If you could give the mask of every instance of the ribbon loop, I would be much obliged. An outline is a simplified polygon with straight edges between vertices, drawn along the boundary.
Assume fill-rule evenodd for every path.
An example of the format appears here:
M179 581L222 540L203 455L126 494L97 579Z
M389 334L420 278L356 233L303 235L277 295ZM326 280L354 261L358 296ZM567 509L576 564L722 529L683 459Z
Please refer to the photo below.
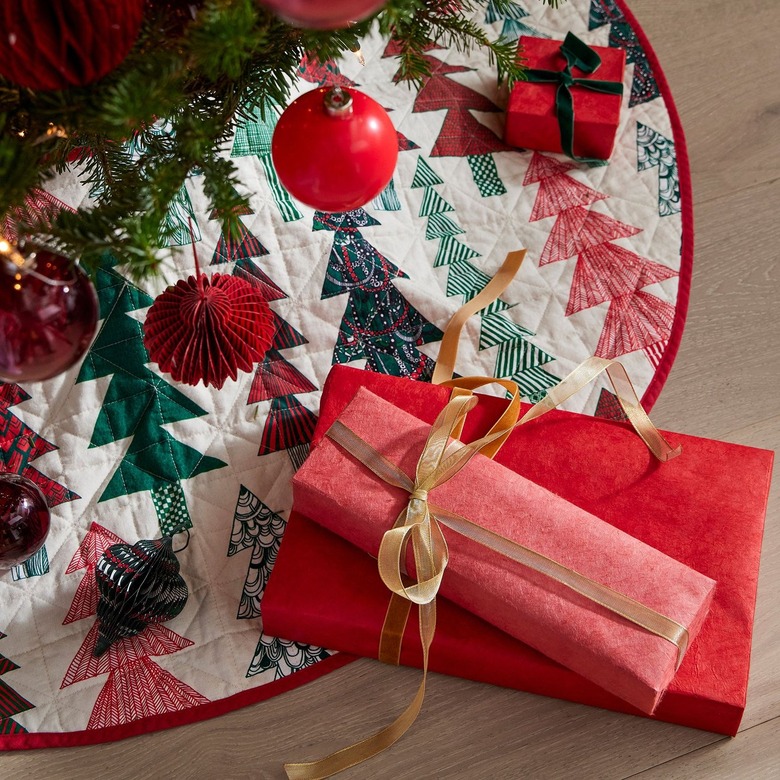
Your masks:
M601 59L597 52L571 32L568 32L560 49L570 68L573 66L588 74L595 72L601 66Z

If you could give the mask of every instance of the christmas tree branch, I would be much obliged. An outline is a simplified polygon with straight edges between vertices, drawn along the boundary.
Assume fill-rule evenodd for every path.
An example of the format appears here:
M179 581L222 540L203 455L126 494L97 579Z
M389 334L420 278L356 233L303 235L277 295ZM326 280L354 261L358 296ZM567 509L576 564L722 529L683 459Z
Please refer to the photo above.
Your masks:
M88 269L96 267L103 252L110 249L136 278L154 270L160 263L159 247L166 244L168 208L194 169L203 174L203 190L211 206L225 222L227 229L238 228L236 213L247 201L235 192L239 181L234 164L224 158L224 147L239 124L267 105L286 105L297 79L301 58L308 53L323 62L357 48L360 39L374 29L395 42L399 51L397 79L419 88L430 73L425 53L433 42L467 52L477 47L487 50L501 81L523 78L515 42L491 39L473 17L488 0L390 0L378 15L340 31L301 30L287 24L253 0L202 0L195 19L184 25L168 3L150 1L136 45L121 65L92 85L56 90L35 90L18 87L0 78L0 220L10 213L21 233L81 260ZM93 201L74 213L35 215L25 207L26 196L55 172L74 169ZM509 9L510 0L492 0L496 10Z

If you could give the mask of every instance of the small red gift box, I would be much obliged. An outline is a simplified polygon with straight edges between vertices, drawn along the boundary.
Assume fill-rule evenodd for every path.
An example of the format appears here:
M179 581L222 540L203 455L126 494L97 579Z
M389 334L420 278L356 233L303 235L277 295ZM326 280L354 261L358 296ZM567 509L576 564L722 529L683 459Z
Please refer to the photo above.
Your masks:
M430 488L430 511L445 524L450 559L440 587L444 596L648 713L652 712L672 678L689 640L693 642L707 613L715 582L479 453L456 476ZM337 420L362 441L355 451L333 432L318 444L292 481L296 509L376 557L382 538L409 500L409 491L384 481L365 465L374 461L394 464L405 474L413 474L431 426L361 387ZM521 546L519 565L484 541L484 529ZM650 627L660 620L687 637L679 643ZM650 608L652 615L634 622L627 618L632 610ZM571 573L576 573L575 585L564 584ZM545 557L538 569L525 551L535 560ZM617 593L620 604L609 609ZM634 446L644 449L638 436Z
M521 36L520 43L529 73L529 80L517 82L511 92L506 116L505 139L507 143L518 147L542 151L563 152L560 118L556 109L557 87L555 83L534 81L533 70L563 72L568 63L561 52L562 42L526 36ZM575 157L608 160L613 150L620 118L622 95L594 91L574 82L570 87L574 115L573 152ZM622 83L626 60L625 51L621 48L590 46L602 62L592 73L585 73L575 65L570 71L574 79Z
M773 456L771 452L677 434L674 441L683 445L683 455L668 464L651 464L629 426L557 410L515 432L495 460L719 582L709 615L653 718L731 735L737 732L745 705L760 550ZM265 632L375 658L389 596L370 557L294 511L262 603ZM431 650L430 670L636 714L638 710L451 603L440 598L437 634ZM362 385L429 423L450 396L445 387L405 381L337 365L326 383L315 441L319 440ZM504 402L486 396L469 416L463 436L467 440L483 434ZM419 638L411 619L404 638L401 664L421 665Z

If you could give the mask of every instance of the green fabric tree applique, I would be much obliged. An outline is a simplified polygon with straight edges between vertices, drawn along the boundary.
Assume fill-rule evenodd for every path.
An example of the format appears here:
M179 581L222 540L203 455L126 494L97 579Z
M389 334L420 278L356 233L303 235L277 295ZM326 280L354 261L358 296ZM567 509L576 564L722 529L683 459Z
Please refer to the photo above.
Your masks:
M251 547L251 559L237 615L237 619L252 619L260 617L262 609L261 600L278 552L286 522L278 513L274 512L242 484L237 502L227 556L233 556ZM302 643L267 636L261 633L255 653L245 676L249 677L273 670L275 680L287 676L329 656L329 652L321 648Z
M0 734L9 734L24 733L28 731L10 716L32 709L33 705L21 696L3 680L0 680ZM0 677L19 668L17 664L0 654ZM0 631L0 639L6 638L6 634Z
M496 7L496 3L491 0L486 7L485 23L492 24L502 20L501 37L510 40L515 40L524 35L546 38L550 38L522 21L530 15L523 7L514 2L502 3L503 11Z
M93 431L89 447L96 447L133 437L129 447L99 499L103 501L141 491L151 491L162 534L172 534L192 526L180 481L226 466L223 461L205 455L174 438L163 426L205 415L205 411L147 367L149 358L143 343L142 324L128 313L152 305L152 298L130 283L111 268L109 263L98 271L96 281L103 323L96 339L82 364L77 383L110 376L111 380Z
M471 262L479 253L457 238L466 232L456 221L454 207L434 188L445 183L423 156L419 156L411 188L424 190L418 216L427 218L425 239L440 241L433 266L448 268L446 291L447 296L462 296L464 303L475 297L490 282L490 276ZM556 359L529 341L534 332L518 324L504 314L511 305L498 298L480 312L481 326L479 349L483 350L498 346L498 352L494 374L498 378L510 378L517 382L525 398L535 402L544 397L547 389L560 380L542 367Z
M271 158L271 142L280 111L277 105L269 101L265 105L252 111L251 118L237 128L230 157L248 156L252 155L257 156L261 163L274 201L285 222L300 220L303 216L294 203L290 195L280 182Z
M344 294L348 295L347 305L339 327L338 339L333 352L333 364L366 359L366 370L427 381L432 377L434 362L417 348L421 345L441 340L442 332L414 309L393 284L394 279L407 277L402 271L385 257L363 237L361 229L381 224L362 209L332 215L316 211L313 230L333 231L334 237L321 297L325 299Z
M679 177L674 142L649 126L637 122L637 168L639 172L658 167L658 212L661 217L670 216L681 212Z

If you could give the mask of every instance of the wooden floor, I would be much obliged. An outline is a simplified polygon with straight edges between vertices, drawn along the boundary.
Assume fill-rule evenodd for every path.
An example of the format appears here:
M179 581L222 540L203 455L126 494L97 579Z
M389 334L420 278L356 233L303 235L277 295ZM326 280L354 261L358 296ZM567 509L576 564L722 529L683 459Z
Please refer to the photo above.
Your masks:
M660 427L772 449L780 446L780 258L778 220L780 213L780 0L627 0L655 48L670 83L687 137L693 176L696 229L696 254L690 310L679 358L652 416ZM528 778L532 780L640 778L644 780L780 778L780 500L777 473L766 525L748 702L741 733L734 739L437 675L430 682L422 718L398 745L371 763L343 773L342 778ZM419 672L360 661L304 687L261 704L204 723L101 746L0 755L0 777L95 778L282 778L281 762L317 756L387 723L389 713L401 711L417 687Z

